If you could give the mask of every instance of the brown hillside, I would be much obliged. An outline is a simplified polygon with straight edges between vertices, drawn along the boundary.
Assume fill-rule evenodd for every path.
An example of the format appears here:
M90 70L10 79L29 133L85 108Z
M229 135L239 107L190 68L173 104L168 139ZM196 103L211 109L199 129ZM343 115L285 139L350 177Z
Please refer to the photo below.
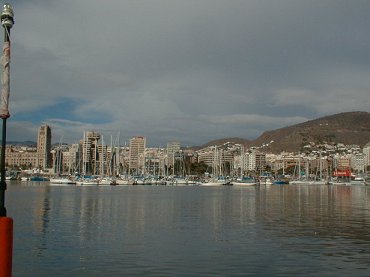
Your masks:
M214 140L207 143L203 145L199 146L191 147L195 150L201 149L209 146L220 145L225 144L223 143L229 142L237 144L242 144L246 146L250 145L250 141L246 139L240 138L224 138L222 139Z
M333 143L356 144L362 147L363 146L370 141L370 113L366 112L347 112L324 117L272 131L265 131L262 135L252 142L252 145L259 146L265 143L268 143L273 140L274 141L266 150L276 153L283 151L299 151L301 147L309 142L315 142L316 144L324 142Z

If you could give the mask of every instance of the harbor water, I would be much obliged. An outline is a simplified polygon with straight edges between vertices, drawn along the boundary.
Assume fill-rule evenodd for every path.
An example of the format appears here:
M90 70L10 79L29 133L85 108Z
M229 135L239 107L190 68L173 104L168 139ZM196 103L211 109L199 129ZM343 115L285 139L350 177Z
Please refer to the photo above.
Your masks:
M6 193L6 204L8 215L14 219L13 276L319 276L370 276L370 187L362 186L294 185L248 187L222 186L218 187L182 186L53 186L46 182L35 183L10 181Z

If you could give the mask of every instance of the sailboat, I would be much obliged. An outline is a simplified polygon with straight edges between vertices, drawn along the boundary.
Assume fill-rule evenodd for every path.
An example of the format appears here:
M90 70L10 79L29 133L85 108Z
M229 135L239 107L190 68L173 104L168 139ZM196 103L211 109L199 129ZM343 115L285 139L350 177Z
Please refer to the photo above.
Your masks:
M213 156L212 167L212 172L211 175L213 176L202 181L199 185L204 186L221 186L227 183L225 178L221 178L221 157L222 153L217 148L217 146L214 146Z
M54 178L50 178L50 184L54 184L69 185L75 185L76 183L76 181L71 178L65 177L52 177Z
M257 184L257 180L256 182L255 178L249 177L241 177L243 178L239 178L234 181L230 182L233 184L231 185L238 186L256 186Z
M301 157L300 153L298 154L299 158L298 163L297 178L293 179L295 180L291 180L290 179L289 184L297 185L298 184L307 184L307 181L301 179ZM307 162L306 164L308 165ZM307 174L306 175L307 177Z
M62 161L62 157L63 153L61 147L61 141L56 151L56 162L55 166L57 170L57 175L51 178L50 179L50 184L53 185L55 184L60 185L74 185L77 183L72 178L67 176L63 176L60 174Z
M322 154L320 150L319 155L319 177L318 181L316 176L315 179L315 180L309 182L309 184L318 185L323 185L328 184L328 181L324 180L323 177L322 170L323 172L322 161ZM317 173L316 174L317 176Z
M245 177L244 174L244 163L245 155L244 146L242 146L241 149L241 168L240 177L235 180L231 181L231 184L234 186L256 186L257 184L257 180L256 182L255 178L249 177Z

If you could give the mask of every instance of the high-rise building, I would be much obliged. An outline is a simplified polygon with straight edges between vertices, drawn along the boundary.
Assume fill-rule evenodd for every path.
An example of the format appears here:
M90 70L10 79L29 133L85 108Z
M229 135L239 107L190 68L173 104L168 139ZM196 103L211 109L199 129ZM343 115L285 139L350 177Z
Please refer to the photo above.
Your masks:
M370 165L370 142L366 144L363 148L363 153L365 156L365 165L368 166Z
M76 172L81 173L82 163L82 161L80 157L82 156L82 149L79 144L72 144L62 153L63 159L63 168L66 170L62 173L64 173L68 172L68 174L75 174Z
M82 174L84 175L88 174L92 174L94 175L99 174L99 167L100 169L99 162L98 141L99 141L101 137L100 133L93 131L88 131L84 132L84 138L82 142Z
M179 153L181 145L180 142L175 141L177 142L171 142L167 143L167 168L172 168L173 171L174 167L176 153Z
M42 169L51 168L52 164L51 147L51 131L50 127L46 124L45 124L40 127L38 134L37 147L37 153L38 157L37 162L37 167L41 168Z
M146 138L141 136L137 136L130 139L129 166L129 172L132 174L137 174L142 173L145 159L144 155L145 151L146 143Z

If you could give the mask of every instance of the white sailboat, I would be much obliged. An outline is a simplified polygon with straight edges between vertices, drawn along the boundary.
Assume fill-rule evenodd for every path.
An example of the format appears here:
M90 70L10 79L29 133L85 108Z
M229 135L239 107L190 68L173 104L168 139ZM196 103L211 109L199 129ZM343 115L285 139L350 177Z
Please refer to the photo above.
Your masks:
M302 180L301 177L301 156L299 152L298 168L296 176L298 176L294 179L289 181L289 184L297 185L300 184L306 184L308 183L307 180ZM308 166L308 163L305 164ZM306 176L308 176L307 174L306 172Z
M220 178L216 176L221 176L222 171L221 168L221 158L222 154L221 150L219 151L218 152L217 146L214 146L213 158L212 165L212 177L204 180L203 182L199 183L199 185L204 186L221 186L225 184L225 180L221 178Z
M254 178L248 177L242 177L244 178L239 178L234 181L231 182L233 186L256 186L257 184L256 180Z
M61 144L62 146L62 138L59 143L59 147L56 148L56 154L55 171L56 175L55 176L50 178L50 184L53 185L74 185L76 184L75 180L71 177L69 176L65 176L61 173L63 173L62 163L63 159L63 154Z
M55 178L50 178L50 184L69 185L76 185L76 181L71 178L65 177L53 177Z

